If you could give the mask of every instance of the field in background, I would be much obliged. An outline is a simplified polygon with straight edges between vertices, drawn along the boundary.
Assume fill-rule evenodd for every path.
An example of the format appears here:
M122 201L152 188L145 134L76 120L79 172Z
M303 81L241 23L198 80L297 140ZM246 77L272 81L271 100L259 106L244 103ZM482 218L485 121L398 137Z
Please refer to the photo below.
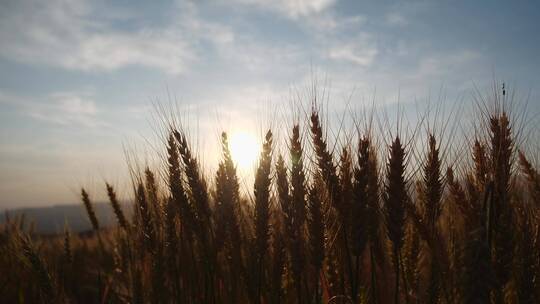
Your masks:
M29 229L31 234L42 235L55 235L62 234L66 226L74 233L89 232L93 229L83 205L77 204L70 204L68 205L57 205L49 207L35 207L14 209L6 210L0 218L0 225L4 224L10 219L20 218ZM101 227L108 228L116 225L116 221L115 216L108 203L96 203L94 206L95 211L100 220ZM126 212L131 211L131 208L124 208Z

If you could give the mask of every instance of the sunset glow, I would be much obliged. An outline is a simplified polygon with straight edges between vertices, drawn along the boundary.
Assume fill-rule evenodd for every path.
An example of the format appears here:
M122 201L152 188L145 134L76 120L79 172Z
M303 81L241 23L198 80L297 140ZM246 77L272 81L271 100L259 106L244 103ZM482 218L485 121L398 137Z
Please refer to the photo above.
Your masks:
M230 143L230 148L233 159L238 168L243 171L247 171L252 168L255 164L260 150L259 144L254 136L250 133L244 131L240 131L231 134Z

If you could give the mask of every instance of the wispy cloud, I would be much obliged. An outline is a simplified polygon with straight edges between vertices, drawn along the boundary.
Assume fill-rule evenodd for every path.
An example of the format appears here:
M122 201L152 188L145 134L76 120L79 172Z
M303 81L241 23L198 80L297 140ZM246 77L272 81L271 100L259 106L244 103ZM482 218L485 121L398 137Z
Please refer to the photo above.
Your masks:
M396 12L391 12L387 14L386 13L385 20L388 25L395 26L404 26L408 24L409 22L403 14Z
M108 124L100 119L99 111L95 101L90 93L82 92L56 92L42 98L30 98L7 93L0 91L0 104L8 105L14 108L22 114L40 121L65 126L82 126L91 128L107 126Z
M63 56L58 56L48 59L50 63L55 61L61 66L72 69L89 70L112 70L131 65L138 65L157 68L172 74L180 74L185 70L188 63L194 59L194 54L186 42L174 32L160 31L139 31L141 32L127 34L123 33L91 34L84 38L74 42L76 49Z
M4 46L0 49L0 55L20 62L56 66L68 69L90 71L109 71L131 65L136 65L159 69L171 74L179 74L185 72L189 65L198 58L196 44L203 39L215 43L226 43L232 40L232 35L226 28L217 26L194 19L193 10L179 10L175 19L180 20L164 26L143 26L124 30L114 25L114 21L125 21L129 16L110 14L104 17L100 16L101 11L93 7L90 1L78 0L53 0L44 2L40 1L23 1L3 4L4 8L0 10L0 40Z
M238 3L252 5L268 10L280 13L290 18L295 19L301 17L320 13L335 4L338 0L278 0L274 1L258 0L236 0Z
M471 66L477 61L482 60L480 53L476 52L476 51L464 49L451 53L433 54L424 58L419 61L416 74L414 77L420 79L440 79L446 75L459 76L462 71ZM450 71L453 73L448 73Z
M329 58L340 61L344 61L353 63L362 66L369 66L373 62L375 58L378 53L378 48L374 42L368 34L360 34L356 39L352 39L353 42L343 43L338 43L330 49L328 54Z
M97 116L98 112L95 101L87 96L82 96L72 93L57 93L48 97L44 103L40 104L33 104L29 110L29 115L33 117L44 121L62 125L82 125L88 127L104 126L107 123L101 122Z

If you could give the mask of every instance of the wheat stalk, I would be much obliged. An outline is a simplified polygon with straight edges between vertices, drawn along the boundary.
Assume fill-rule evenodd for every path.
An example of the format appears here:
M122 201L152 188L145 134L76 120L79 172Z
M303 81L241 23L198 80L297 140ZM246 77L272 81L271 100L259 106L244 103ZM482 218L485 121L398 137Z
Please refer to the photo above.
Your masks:
M86 210L92 226L95 231L99 231L99 223L94 210L88 194L84 188L81 190L81 194L82 200Z
M528 160L523 152L521 151L518 152L519 162L521 169L525 175L528 183L529 188L529 192L533 201L538 206L540 206L540 176L538 172Z
M490 151L491 175L493 186L493 233L493 256L494 266L497 278L498 286L494 291L497 302L502 303L504 295L501 292L510 279L513 256L514 237L513 232L513 218L509 193L512 167L513 144L510 124L505 112L499 115L493 115L490 117L491 145Z
M396 136L390 147L390 154L387 165L387 171L384 195L386 222L388 236L392 244L393 252L393 258L395 270L395 289L394 302L399 303L400 294L399 285L400 270L399 253L403 245L405 214L405 209L408 202L408 196L406 187L405 172L405 151L401 143L399 136Z
M320 299L319 290L319 281L318 277L321 271L325 255L325 249L324 242L325 231L323 219L321 199L316 185L313 185L310 189L308 195L308 209L309 213L308 222L308 227L309 237L308 241L309 245L310 261L314 269L314 272L317 277L315 285L316 286L314 295L318 304Z
M119 225L125 230L127 231L128 227L128 223L125 217L117 198L116 193L113 187L108 183L106 183L106 188L108 197Z
M36 275L39 283L41 299L44 303L55 303L55 291L53 282L50 274L46 267L42 258L38 254L34 248L33 244L28 236L21 235L19 238L22 254L29 263L31 268Z
M255 178L254 190L255 202L255 248L257 256L257 302L260 301L261 295L261 288L264 288L264 260L267 250L268 252L269 232L270 204L270 193L271 179L270 175L272 156L272 134L270 129L266 134Z

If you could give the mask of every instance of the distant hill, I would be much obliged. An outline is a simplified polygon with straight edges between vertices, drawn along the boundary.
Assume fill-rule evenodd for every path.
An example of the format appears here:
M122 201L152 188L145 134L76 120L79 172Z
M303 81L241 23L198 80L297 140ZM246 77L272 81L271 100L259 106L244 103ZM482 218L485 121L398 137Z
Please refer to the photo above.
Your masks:
M58 205L47 207L24 208L9 210L5 211L11 219L23 215L28 226L32 221L34 224L34 231L39 234L55 234L62 233L66 223L73 232L81 232L91 230L91 226L85 209L82 204L72 205ZM97 203L93 205L99 222L100 226L104 228L116 225L116 220L114 214L110 205L106 203ZM130 216L132 209L130 205L122 205L125 214ZM0 224L5 222L7 216L3 215L0 218Z

